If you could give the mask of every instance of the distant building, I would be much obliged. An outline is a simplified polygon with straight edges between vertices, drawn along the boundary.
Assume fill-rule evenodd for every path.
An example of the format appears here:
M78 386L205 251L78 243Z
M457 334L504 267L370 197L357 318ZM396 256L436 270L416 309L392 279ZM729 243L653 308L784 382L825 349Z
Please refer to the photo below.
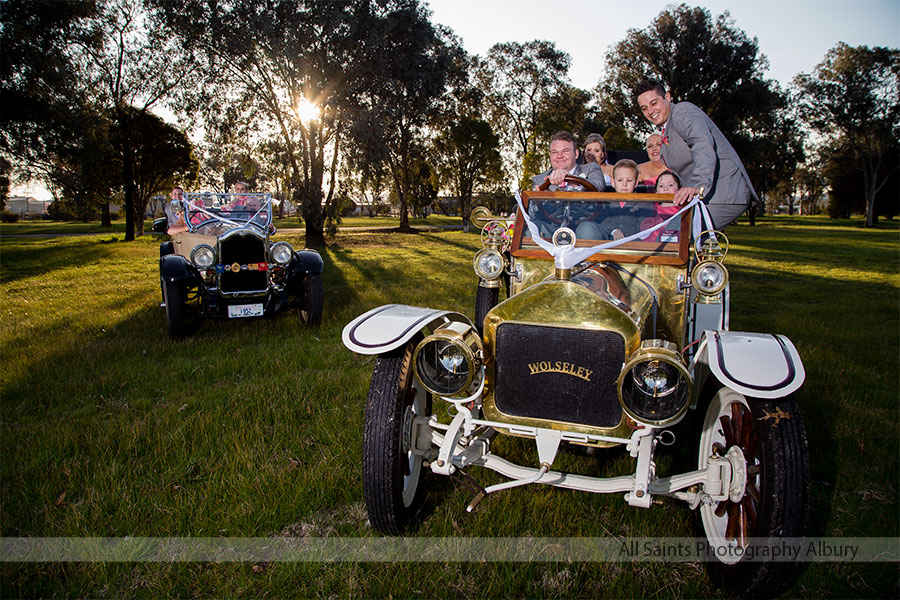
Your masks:
M47 209L53 200L39 200L33 197L9 197L6 201L6 210L16 214L21 218L26 219L40 216L47 212Z

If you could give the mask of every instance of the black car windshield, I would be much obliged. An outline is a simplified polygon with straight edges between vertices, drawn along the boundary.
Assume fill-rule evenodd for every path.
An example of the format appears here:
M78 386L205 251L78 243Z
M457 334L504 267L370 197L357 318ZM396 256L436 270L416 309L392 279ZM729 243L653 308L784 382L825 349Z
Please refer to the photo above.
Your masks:
M194 193L185 195L183 202L185 212L188 216L188 224L191 230L197 230L201 233L213 226L219 229L225 229L248 225L257 225L262 228L268 227L272 219L271 198L269 194L257 194L253 193L233 194Z

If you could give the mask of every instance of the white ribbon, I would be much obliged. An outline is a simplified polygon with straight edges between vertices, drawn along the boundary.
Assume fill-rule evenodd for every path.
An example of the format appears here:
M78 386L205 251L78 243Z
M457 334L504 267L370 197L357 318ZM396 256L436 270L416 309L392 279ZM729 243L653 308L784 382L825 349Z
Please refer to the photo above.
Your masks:
M701 202L699 196L694 196L694 198L668 219L654 226L618 240L614 240L590 247L578 248L572 245L556 246L541 238L537 225L532 221L524 207L520 192L516 191L516 199L532 238L536 244L553 256L556 268L565 269L570 269L592 255L602 250L613 248L638 239L644 239L654 232L664 228L671 222L695 205L699 205L701 209L694 213L693 228L694 237L698 239L699 249L699 235L704 229L704 222L709 223L708 229L712 229L712 222L705 204Z

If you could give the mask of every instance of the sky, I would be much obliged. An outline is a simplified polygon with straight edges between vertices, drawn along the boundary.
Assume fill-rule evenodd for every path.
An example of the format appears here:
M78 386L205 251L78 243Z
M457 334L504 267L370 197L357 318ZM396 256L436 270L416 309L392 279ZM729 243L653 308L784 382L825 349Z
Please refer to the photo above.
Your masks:
M624 38L629 29L646 29L657 15L673 2L650 0L556 0L424 0L433 12L432 21L448 26L458 35L468 53L483 55L495 43L512 41L523 42L537 39L550 40L573 58L569 74L572 84L590 91L600 80L606 52ZM690 6L704 6L715 17L728 10L736 27L758 40L760 51L767 57L770 66L765 75L786 87L797 73L811 71L840 40L852 46L858 45L900 47L900 0L707 0L703 3L685 2ZM11 195L28 195L48 200L51 194L38 184L11 189Z
M678 3L650 0L569 0L563 1L527 0L425 0L433 12L432 21L449 26L462 39L465 49L471 54L483 55L495 43L541 39L555 42L557 48L570 54L572 58L570 77L573 85L589 90L596 86L601 76L606 52L624 38L629 29L645 29L667 6ZM852 45L900 47L900 0L707 0L703 2L684 2L690 6L704 6L715 17L728 10L737 27L758 40L761 53L768 58L770 67L766 75L785 86L800 72L810 72L839 41Z

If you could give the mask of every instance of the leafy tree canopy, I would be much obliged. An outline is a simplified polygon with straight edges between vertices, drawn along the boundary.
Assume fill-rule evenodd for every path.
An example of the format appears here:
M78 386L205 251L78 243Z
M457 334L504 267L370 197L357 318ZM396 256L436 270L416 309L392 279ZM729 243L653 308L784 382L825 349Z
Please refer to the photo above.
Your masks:
M546 127L547 121L554 118L547 114L552 111L553 100L570 88L568 84L568 70L572 61L568 54L556 48L554 42L535 40L524 43L511 42L495 44L476 64L477 83L484 92L490 122L497 126L505 146L513 151L516 163L535 149L537 136L542 124Z

